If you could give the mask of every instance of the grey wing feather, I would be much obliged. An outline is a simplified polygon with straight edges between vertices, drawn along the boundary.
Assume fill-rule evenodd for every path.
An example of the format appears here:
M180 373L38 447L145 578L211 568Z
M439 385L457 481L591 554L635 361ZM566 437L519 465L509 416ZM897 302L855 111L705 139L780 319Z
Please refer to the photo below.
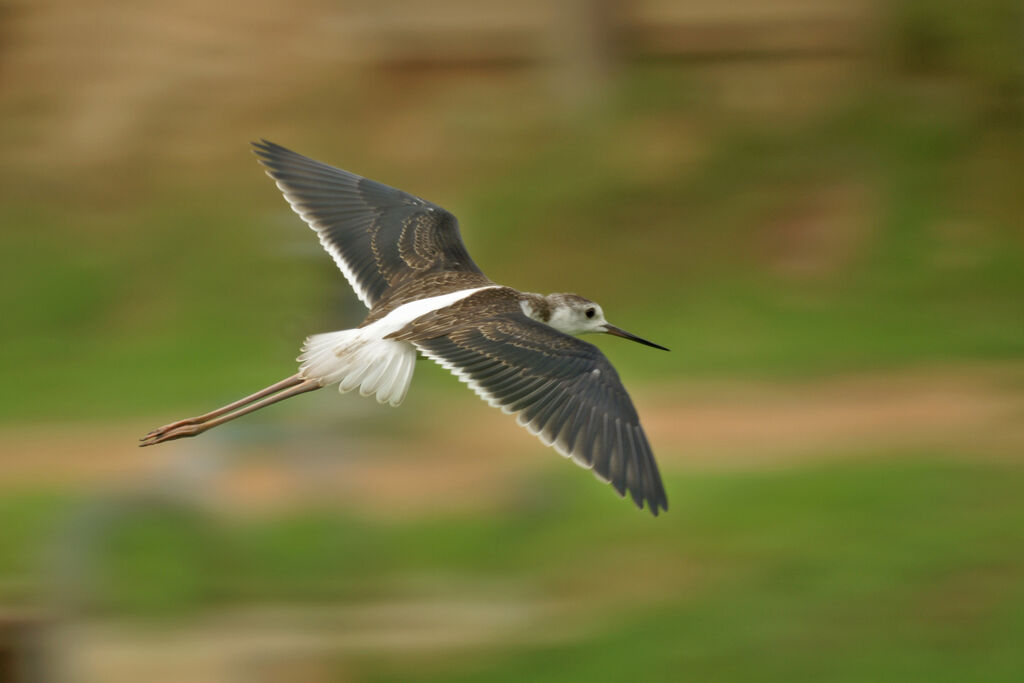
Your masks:
M265 140L253 143L254 151L295 211L317 232L323 246L332 256L361 300L371 309L391 288L418 276L444 271L481 272L469 255L461 239L456 218L445 209L410 194L314 160Z
M654 515L667 508L667 499L654 457L636 411L613 366L596 347L529 318L519 312L506 312L447 331L443 336L406 335L426 355L453 372L492 405L517 415L517 421L550 445L611 484L621 496L628 493L639 508L646 506Z

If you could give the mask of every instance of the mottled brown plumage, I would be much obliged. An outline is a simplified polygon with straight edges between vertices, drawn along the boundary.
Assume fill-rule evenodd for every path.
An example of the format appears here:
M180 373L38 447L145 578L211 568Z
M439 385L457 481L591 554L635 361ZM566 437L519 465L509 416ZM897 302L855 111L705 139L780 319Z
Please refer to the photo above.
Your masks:
M368 313L360 327L365 326L382 318L402 304L431 296L435 296L463 290L494 285L485 275L462 271L443 271L429 273L418 278L400 281L398 285L386 289L381 297Z
M516 290L506 287L498 287L477 292L451 305L418 317L402 329L387 337L399 341L414 341L443 335L467 322L492 318L500 314L513 313L521 313L520 302L523 298L522 294Z

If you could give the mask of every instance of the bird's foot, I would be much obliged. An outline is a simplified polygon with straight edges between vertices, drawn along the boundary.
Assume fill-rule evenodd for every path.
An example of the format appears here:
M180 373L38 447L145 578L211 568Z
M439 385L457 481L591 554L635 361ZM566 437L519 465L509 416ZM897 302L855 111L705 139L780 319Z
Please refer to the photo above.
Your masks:
M172 440L193 436L201 432L200 425L191 419L185 419L158 428L150 432L140 439L140 447L148 446Z

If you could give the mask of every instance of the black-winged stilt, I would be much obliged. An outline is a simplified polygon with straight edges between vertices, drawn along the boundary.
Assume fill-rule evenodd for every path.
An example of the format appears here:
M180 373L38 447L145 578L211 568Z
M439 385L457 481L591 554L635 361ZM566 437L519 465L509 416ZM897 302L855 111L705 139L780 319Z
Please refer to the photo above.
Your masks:
M403 401L410 383L417 351L448 369L491 405L518 416L517 421L541 439L612 485L623 497L628 492L637 506L656 514L667 508L667 499L655 461L635 409L613 366L598 348L573 336L591 332L612 334L660 349L664 348L607 323L600 305L575 294L535 295L495 284L474 264L461 239L456 218L443 208L404 192L311 159L265 140L253 144L255 152L294 210L311 226L370 313L358 328L309 336L303 346L298 373L251 395L206 414L168 424L142 437L143 447L196 434L281 400L337 383L342 393L359 387L360 393L396 407Z

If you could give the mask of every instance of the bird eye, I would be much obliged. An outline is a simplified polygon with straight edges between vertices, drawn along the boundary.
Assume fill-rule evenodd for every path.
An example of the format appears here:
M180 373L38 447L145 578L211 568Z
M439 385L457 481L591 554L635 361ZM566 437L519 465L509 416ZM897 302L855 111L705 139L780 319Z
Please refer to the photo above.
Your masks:
M595 308L590 308L586 309L585 314L587 318L592 318L595 316L596 312Z

